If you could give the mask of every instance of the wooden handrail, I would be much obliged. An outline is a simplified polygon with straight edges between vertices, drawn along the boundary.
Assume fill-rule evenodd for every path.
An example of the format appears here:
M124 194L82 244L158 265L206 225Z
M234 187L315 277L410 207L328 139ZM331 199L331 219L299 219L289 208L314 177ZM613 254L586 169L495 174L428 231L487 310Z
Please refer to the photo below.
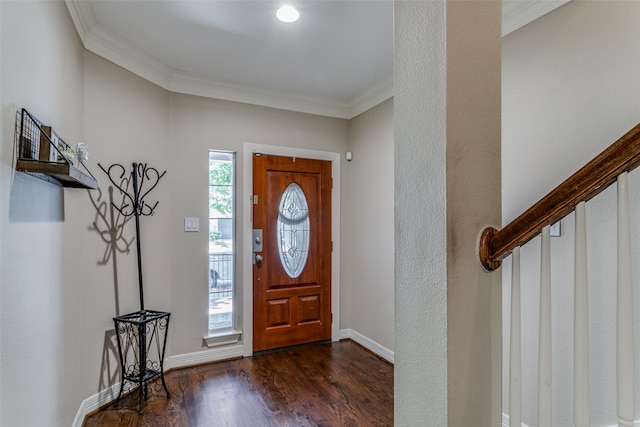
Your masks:
M490 227L483 230L480 241L479 253L481 262L484 268L489 271L495 270L500 266L503 259L508 256L515 247L523 245L538 235L544 226L553 224L572 212L577 204L582 201L586 202L614 183L618 175L626 171L630 171L640 165L640 123L632 129L526 211L500 230Z

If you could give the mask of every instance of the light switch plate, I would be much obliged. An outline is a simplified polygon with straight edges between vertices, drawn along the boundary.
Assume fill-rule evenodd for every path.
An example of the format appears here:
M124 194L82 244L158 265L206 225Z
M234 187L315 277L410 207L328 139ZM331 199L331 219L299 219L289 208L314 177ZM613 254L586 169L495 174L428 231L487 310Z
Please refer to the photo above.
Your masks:
M187 232L195 232L199 231L199 218L195 217L185 217L184 224L184 231Z
M561 225L560 221L550 225L550 236L553 237L560 237L561 235Z

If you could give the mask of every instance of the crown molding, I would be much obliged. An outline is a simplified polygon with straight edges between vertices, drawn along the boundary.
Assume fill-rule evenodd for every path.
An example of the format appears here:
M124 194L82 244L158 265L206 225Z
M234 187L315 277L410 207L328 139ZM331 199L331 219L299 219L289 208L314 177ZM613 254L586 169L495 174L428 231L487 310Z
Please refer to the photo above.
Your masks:
M352 105L334 100L271 92L249 87L230 84L209 79L171 69L150 56L134 48L98 24L93 13L90 2L81 0L65 0L66 4L82 43L86 49L171 92L200 96L319 115L345 119L349 119L366 110L362 110L363 106L376 104L375 98L369 99L359 97L356 104ZM380 97L380 90L376 89L372 94Z
M173 73L171 69L147 54L132 47L98 24L92 28L90 33L86 34L84 44L86 49L100 56L163 88L167 89L169 88Z
M348 105L335 102L331 100L311 97L307 97L279 92L277 93L249 87L218 82L205 78L201 78L188 73L173 72L170 83L165 88L172 92L191 95L201 96L218 99L249 104L337 118L350 119L350 110Z
M371 88L360 96L352 100L348 110L349 112L346 118L353 118L359 115L381 103L392 97L393 97L393 76L390 77L377 85Z
M161 87L168 89L172 74L172 70L150 56L132 47L121 39L98 24L95 18L90 2L81 0L65 0L66 4L83 45L88 50L106 59Z
M502 0L502 35L503 37L532 22L560 7L568 3L573 0Z
M85 42L85 36L96 23L96 20L93 11L88 2L84 2L71 0L65 0L66 5L78 33L84 45Z
M262 106L345 119L351 119L393 96L393 77L388 79L359 96L347 102L266 91L255 88L230 84L201 77L171 69L154 58L132 47L97 23L90 2L82 0L65 0L68 9L77 32L86 49L165 89L172 92L213 98ZM503 0L502 17L502 35L504 36L516 30L567 3L572 0Z

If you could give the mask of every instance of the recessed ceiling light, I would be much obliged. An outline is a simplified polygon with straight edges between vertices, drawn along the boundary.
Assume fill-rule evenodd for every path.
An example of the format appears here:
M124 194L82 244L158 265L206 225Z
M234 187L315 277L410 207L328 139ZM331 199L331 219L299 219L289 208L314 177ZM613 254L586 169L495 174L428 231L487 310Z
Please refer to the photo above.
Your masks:
M284 5L277 10L276 15L279 20L283 22L289 23L297 21L300 17L300 13L297 9L292 6L288 5Z

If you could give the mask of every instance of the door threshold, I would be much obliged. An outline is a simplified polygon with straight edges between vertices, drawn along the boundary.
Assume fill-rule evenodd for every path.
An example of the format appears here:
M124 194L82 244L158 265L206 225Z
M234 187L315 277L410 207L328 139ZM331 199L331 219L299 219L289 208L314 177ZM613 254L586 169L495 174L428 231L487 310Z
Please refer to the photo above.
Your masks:
M272 349L257 351L253 353L253 356L273 353L281 351L289 350L297 348L312 346L317 345L331 344L333 340L329 339L328 340L324 340L301 344L290 346L283 347Z

